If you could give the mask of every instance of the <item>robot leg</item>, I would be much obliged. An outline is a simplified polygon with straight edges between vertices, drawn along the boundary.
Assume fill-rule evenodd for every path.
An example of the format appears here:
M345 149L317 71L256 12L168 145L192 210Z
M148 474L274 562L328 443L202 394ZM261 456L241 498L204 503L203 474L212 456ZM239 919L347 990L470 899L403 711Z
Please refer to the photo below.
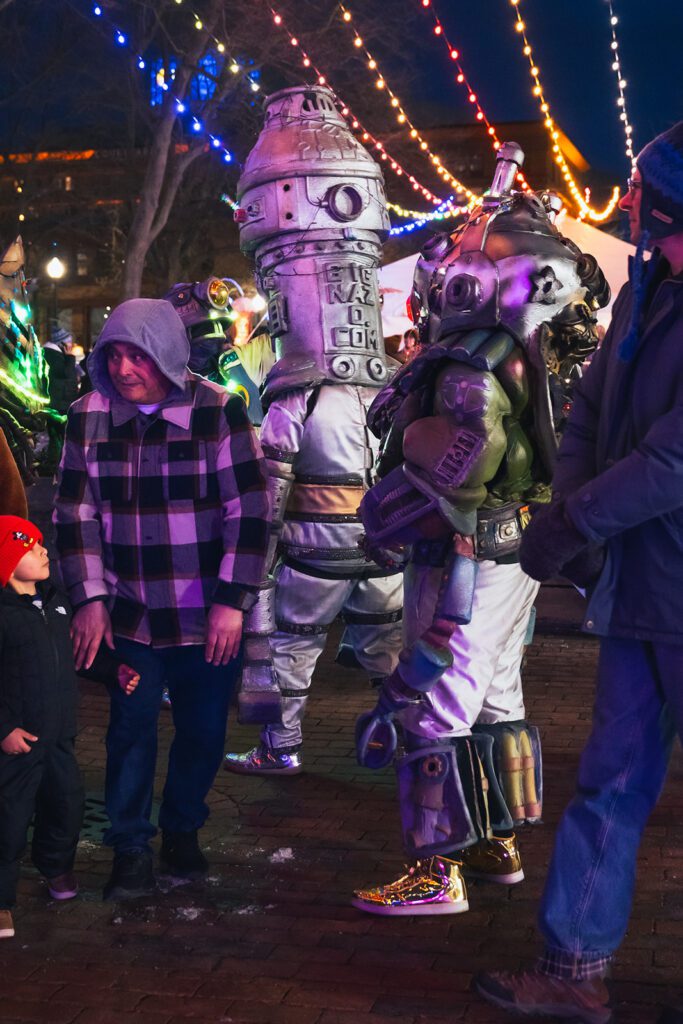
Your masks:
M406 734L406 742L417 747L399 758L396 763L404 846L413 864L408 873L387 884L357 891L352 902L359 909L369 913L393 916L451 914L466 911L469 907L465 883L461 871L463 854L467 847L475 847L489 832L488 815L480 765L475 746L470 737L448 739L441 742L424 741L412 734Z
M473 730L475 736L489 735L493 741L492 759L495 773L506 801L515 826L525 823L540 824L542 812L542 757L540 735L537 727L531 726L523 720L491 724L477 724Z
M395 669L402 646L403 593L402 574L398 574L359 580L354 587L345 604L342 613L345 628L337 660L341 660L342 650L346 655L345 665L349 663L350 655L354 658L358 667L362 667L372 679L379 679L388 675Z
M476 746L470 736L423 744L407 752L396 761L403 841L408 857L419 859L437 854L451 855L490 835L489 815L482 771ZM406 740L410 743L413 737L409 735Z

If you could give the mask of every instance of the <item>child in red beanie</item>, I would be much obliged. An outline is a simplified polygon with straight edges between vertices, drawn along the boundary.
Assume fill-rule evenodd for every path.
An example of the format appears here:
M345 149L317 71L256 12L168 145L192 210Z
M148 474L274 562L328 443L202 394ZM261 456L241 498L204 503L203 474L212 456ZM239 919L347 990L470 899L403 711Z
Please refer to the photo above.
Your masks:
M32 523L19 517L0 515L0 939L15 935L11 909L15 904L21 857L26 846L28 827L35 814L31 859L46 880L51 897L58 900L74 898L79 890L72 870L83 814L83 788L73 746L76 730L77 684L70 638L71 611L66 597L49 582L49 561L41 533ZM136 688L139 677L136 672L101 649L88 675L117 683L128 695Z

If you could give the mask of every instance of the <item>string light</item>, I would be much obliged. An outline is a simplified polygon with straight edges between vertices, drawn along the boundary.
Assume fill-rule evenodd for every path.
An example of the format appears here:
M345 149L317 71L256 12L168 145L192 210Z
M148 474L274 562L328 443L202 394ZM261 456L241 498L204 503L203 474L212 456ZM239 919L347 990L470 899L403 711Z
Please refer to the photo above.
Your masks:
M244 76L250 87L251 91L256 92L260 91L260 85L251 76L248 69L240 65L238 61L228 54L228 59L230 60L229 69L234 75L243 72ZM215 45L218 52L221 54L227 53L227 47L225 42L220 39L215 35L211 34L210 38ZM195 10L190 10L190 14L194 20L194 28L201 31L205 27L200 15ZM179 6L183 4L184 0L175 0L175 3Z
M205 133L213 149L221 152L224 162L228 163L232 162L232 154L219 138L207 131L201 120L195 115L191 115L191 128L194 133ZM186 100L176 96L170 96L170 102L174 103L177 117L189 112ZM165 79L165 72L162 67L157 73L155 80L157 85L165 92L169 92L169 86ZM114 36L117 43L122 46L128 46L127 36L118 28L114 26ZM142 71L146 70L146 61L138 54L135 59L138 69ZM97 4L93 9L93 14L99 18L104 18L103 9ZM195 27L198 20L195 14ZM183 0L176 0L179 4Z
M540 77L540 71L533 57L533 52L520 11L520 0L510 0L515 16L515 29L523 41L523 53L529 61L530 74L534 84L531 92L538 100L540 109L544 116L544 125L551 140L554 160L558 165L567 187L575 203L584 216L594 222L602 222L610 217L620 197L619 186L614 186L610 199L603 209L599 210L587 203L572 173L559 145L560 134L550 111L550 107L545 97Z
M611 67L616 77L618 93L617 106L619 110L619 117L623 125L625 137L625 152L632 166L636 163L633 148L633 130L628 117L625 92L627 83L623 76L616 27L618 23L618 19L615 13L612 0L606 0L609 13L609 17L612 39L610 48L612 53L612 60Z
M405 177L410 184L414 191L418 191L429 201L436 205L443 201L407 171L391 154L380 140L367 130L361 122L353 113L349 105L332 89L342 114L346 118L353 129L361 134L362 141L366 143L371 142L380 155L380 159L384 161L398 177ZM311 69L317 74L317 84L326 84L331 88L326 77L297 39L297 48L301 56L303 66ZM274 24L286 32L290 39L295 38L289 31L281 14L269 5L273 18Z
M390 99L390 104L398 111L397 122L408 130L410 136L421 150L427 155L436 171L443 180L451 185L460 194L466 196L468 200L473 201L479 198L475 194L454 176L444 165L440 157L431 150L428 144L410 119L400 99L391 88L388 83L385 75L379 72L377 62L375 58L365 45L356 29L352 23L352 14L346 5L342 2L337 5L342 14L342 19L354 34L354 45L357 38L362 40L358 48L362 49L367 59L368 68L373 72L377 71L375 84L380 91L385 91Z
M435 210L426 212L407 210L395 203L388 202L387 207L392 211L403 217L413 217L414 219L411 223L393 227L389 231L391 236L396 236L416 230L435 220L447 219L459 216L467 212L471 209L472 204L457 206L452 205L455 196L451 196Z
M434 35L441 39L448 54L448 58L458 71L455 77L456 83L463 86L467 93L469 102L474 106L475 118L486 131L492 148L496 151L500 148L501 142L496 128L491 122L478 97L463 67L460 50L451 41L448 37L446 29L439 17L432 3L427 4L421 3L421 7L432 18L434 25L433 29ZM529 191L530 187L524 175L520 172L517 179L522 190Z

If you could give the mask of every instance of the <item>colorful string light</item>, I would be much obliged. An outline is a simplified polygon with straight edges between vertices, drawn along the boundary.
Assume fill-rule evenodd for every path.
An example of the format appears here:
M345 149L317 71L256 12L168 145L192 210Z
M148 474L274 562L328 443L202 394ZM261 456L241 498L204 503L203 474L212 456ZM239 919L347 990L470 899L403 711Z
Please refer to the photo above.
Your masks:
M612 0L605 0L608 7L612 40L610 46L612 57L611 67L616 76L618 92L617 105L619 109L619 118L622 122L625 136L625 152L632 166L635 162L633 147L633 130L628 117L625 92L627 83L623 76L616 27L618 23L618 19L614 11Z
M407 113L401 100L391 88L377 61L366 45L354 25L352 13L344 3L340 1L338 8L342 15L342 20L350 29L354 37L354 48L365 55L368 68L375 80L375 86L388 97L388 102L395 112L397 121L409 134L411 139L431 162L437 173L460 194L465 196L472 204L480 198L453 175L444 165L440 157L434 153ZM472 93L470 102L476 103L476 95Z
M470 211L472 203L459 206L453 206L454 195L447 198L437 209L425 213L418 211L409 211L391 202L387 203L388 208L400 216L411 216L415 218L409 223L391 228L389 234L395 236L414 231L433 221L453 218Z
M230 163L233 159L232 153L224 144L219 136L207 130L199 118L190 112L187 101L171 94L168 101L175 104L176 117L180 118L185 114L189 115L191 130L196 134L203 134L208 138L210 147L215 150L220 152L225 163ZM117 44L126 48L134 55L138 69L143 72L146 68L146 63L143 57L134 50L129 44L126 35L114 23L109 22L113 30L115 40ZM165 80L165 75L162 68L157 77L157 82L164 92L169 92L170 87ZM94 16L107 21L101 6L96 5L92 8ZM175 0L179 3L183 0Z
M229 62L229 70L234 74L242 73L249 85L250 90L257 93L260 89L260 85L252 76L247 67L241 64L229 54L227 44L217 36L211 33L210 38L215 45L217 50L221 55L225 55ZM195 30L201 30L205 27L199 15L189 7L189 12L193 20ZM175 0L175 3L179 6L183 5L184 0Z
M537 98L541 112L544 116L544 125L552 141L552 149L555 161L559 166L569 192L583 216L594 222L602 222L610 217L620 197L619 187L615 186L608 202L602 210L598 210L587 202L569 167L559 145L559 132L550 111L541 82L539 68L535 62L526 29L526 25L521 16L520 7L521 0L509 0L515 14L515 31L523 42L523 54L529 60L530 74L533 81L532 95Z
M274 24L288 35L291 46L301 54L301 61L304 67L316 73L318 84L325 85L332 90L339 104L342 114L347 120L352 128L359 133L361 140L366 143L371 143L378 152L381 160L387 164L398 177L405 176L415 191L419 191L429 202L438 205L443 201L411 174L394 158L381 141L370 132L355 115L349 106L332 87L327 77L316 64L302 45L300 40L289 30L283 17L272 5L268 4L273 16Z
M449 39L445 28L436 11L432 0L420 0L420 6L424 12L431 15L434 25L433 31L435 36L442 41L447 51L449 60L457 70L455 80L467 93L468 99L475 114L475 120L480 123L486 131L493 149L497 151L502 144L496 129L487 115L474 88L463 67L460 50ZM517 176L517 180L523 191L530 191L530 185L521 171Z

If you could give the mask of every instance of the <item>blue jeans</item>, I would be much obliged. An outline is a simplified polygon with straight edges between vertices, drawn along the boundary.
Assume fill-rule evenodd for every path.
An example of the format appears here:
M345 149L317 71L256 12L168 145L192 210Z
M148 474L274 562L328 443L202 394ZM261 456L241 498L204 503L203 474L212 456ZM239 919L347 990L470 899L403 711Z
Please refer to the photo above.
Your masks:
M203 645L157 649L118 637L114 641L117 655L141 674L138 686L129 697L116 686L110 687L111 711L106 741L107 755L105 801L110 823L104 841L118 852L145 849L157 830L150 822L157 751L157 726L163 687L168 686L171 698L175 735L170 749L167 775L159 817L159 827L167 832L187 832L201 828L209 814L205 800L222 761L229 705L239 667L239 658L217 668L205 662Z
M606 638L602 641L592 731L581 758L576 792L560 823L538 921L546 942L548 973L582 978L603 971L624 936L629 918L635 879L636 859L642 831L663 787L675 733L683 738L683 645Z

